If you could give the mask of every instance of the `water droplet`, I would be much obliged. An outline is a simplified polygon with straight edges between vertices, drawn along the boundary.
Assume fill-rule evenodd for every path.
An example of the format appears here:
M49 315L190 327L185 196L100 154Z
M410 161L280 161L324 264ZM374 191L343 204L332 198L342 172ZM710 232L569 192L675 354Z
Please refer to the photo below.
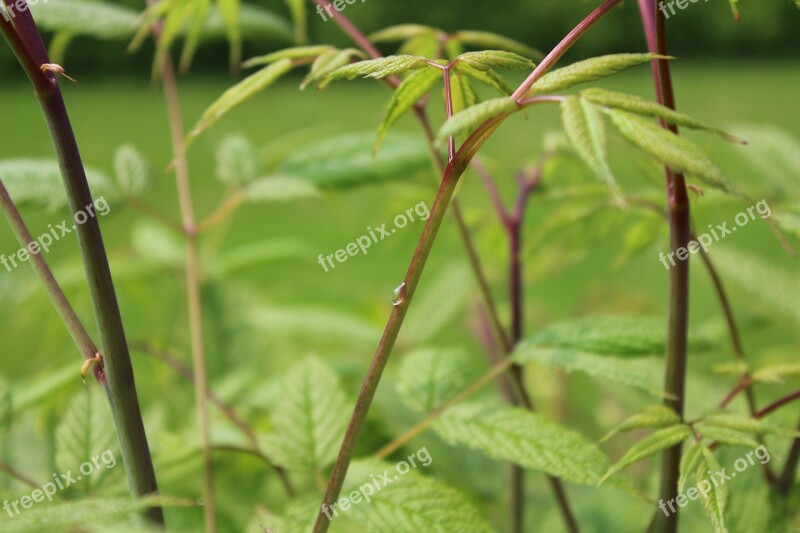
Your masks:
M404 282L394 290L392 294L392 303L395 307L401 304L404 298L405 292L406 283Z

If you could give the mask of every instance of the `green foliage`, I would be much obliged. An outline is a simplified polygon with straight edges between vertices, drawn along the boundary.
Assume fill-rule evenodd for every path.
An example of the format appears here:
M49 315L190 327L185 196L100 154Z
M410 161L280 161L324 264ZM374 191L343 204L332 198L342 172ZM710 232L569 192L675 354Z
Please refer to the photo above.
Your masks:
M377 43L402 41L430 33L434 33L441 30L427 26L416 24L401 24L399 25L391 26L369 35L370 41Z
M417 411L424 412L430 412L461 391L468 378L467 372L469 359L464 351L457 349L444 349L428 348L415 351L405 356L400 369L396 387L406 405Z
M493 68L502 68L511 70L530 69L536 66L532 61L512 52L497 50L486 50L477 52L469 52L459 55L457 59L480 71L486 71Z
M308 15L307 4L305 0L285 0L291 12L295 28L295 41L302 44L308 40L307 27L307 21Z
M89 36L99 39L117 39L131 37L135 32L139 13L126 7L111 3L88 0L61 0L57 2L35 2L30 4L30 8L34 16L38 26L47 30L68 32L72 36Z
M601 442L609 439L618 433L623 432L627 432L636 429L658 429L673 426L679 424L681 420L674 410L662 405L652 405L644 408L642 412L632 416L627 419L615 428L602 439Z
M700 433L703 437L726 445L743 447L751 450L760 446L758 442L745 432L735 430L728 428L704 424L702 422L694 425L695 430Z
M265 65L284 59L300 59L317 57L336 48L328 45L309 45L307 46L301 46L284 49L268 54L251 58L243 63L243 68L248 68Z
M149 164L142 154L133 146L129 144L125 144L118 148L114 160L114 167L117 186L123 195L127 197L136 197L140 196L146 192L154 185L155 177Z
M390 76L394 76L422 68L428 67L427 60L423 57L408 55L397 55L374 59L369 59L339 68L326 76L326 81L341 80L352 80L361 77L367 78L382 79Z
M524 57L533 58L539 58L544 57L542 53L516 40L495 33L483 31L461 30L452 35L452 39L469 46L481 49L493 49L509 51Z
M786 378L796 377L796 376L800 375L800 363L787 363L768 366L756 369L752 372L751 377L755 382L766 382L777 383L784 382Z
M255 180L258 176L259 170L258 151L248 138L240 134L226 136L218 146L215 153L216 167L216 176L223 183L234 186L242 186Z
M607 135L602 115L593 104L581 98L573 96L561 101L561 112L566 136L575 152L589 168L593 170L600 180L609 185L619 197L615 178L610 168L608 160Z
M703 458L703 445L699 442L692 442L683 452L679 468L678 492L683 493L689 476L695 473L699 464Z
M601 56L577 62L562 68L551 71L535 82L531 89L531 94L550 93L561 91L577 85L609 76L626 69L648 62L653 59L663 57L658 55L648 54L615 54L611 55Z
M376 153L391 128L403 114L414 106L433 86L441 77L441 72L434 69L424 69L410 73L397 88L393 94L382 122L379 128L374 150Z
M348 64L355 58L363 59L366 55L358 49L352 48L342 50L332 49L327 51L319 55L312 64L309 73L303 81L300 89L304 89L309 85L313 83L318 83L318 89L322 89L328 82L326 79L328 75L340 68Z
M441 143L445 142L447 138L461 135L473 132L475 129L489 119L504 117L519 109L518 105L512 98L497 98L482 102L461 112L456 114L446 121L439 131L436 139L437 143Z
M272 176L252 182L246 189L245 193L248 200L252 202L286 202L301 199L316 198L320 198L320 191L311 183L307 181L299 179L295 179L282 176Z
M755 435L762 434L764 435L771 434L794 437L800 436L800 432L791 429L774 426L762 420L747 418L732 414L724 413L714 413L706 416L702 419L703 425L722 428Z
M149 263L163 267L177 269L183 265L185 258L185 244L179 236L170 232L161 225L144 219L133 226L131 238L133 248L140 258Z
M691 437L693 433L690 427L682 424L672 426L658 430L635 444L605 475L602 481L626 467L632 464L650 457L662 451L681 443Z
M231 65L238 65L241 61L242 38L240 24L240 0L217 0L218 10L224 25L227 36L230 43L230 59Z
M725 519L725 512L729 497L729 489L726 483L719 484L711 482L712 487L710 492L700 491L700 497L703 502L705 510L710 519L716 533L724 533L727 531ZM701 449L701 457L695 470L698 483L707 476L706 472L717 472L722 470L721 466L710 449L703 447Z
M514 89L509 86L501 76L491 70L481 71L465 63L457 63L454 68L455 73L464 75L495 89L502 94L509 96L513 95Z

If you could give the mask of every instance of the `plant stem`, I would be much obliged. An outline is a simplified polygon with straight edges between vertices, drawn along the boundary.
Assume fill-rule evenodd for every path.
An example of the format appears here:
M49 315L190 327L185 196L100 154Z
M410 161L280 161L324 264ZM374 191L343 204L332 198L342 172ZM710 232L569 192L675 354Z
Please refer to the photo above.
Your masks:
M764 417L781 408L782 407L800 399L800 390L799 390L779 399L765 407L755 413L754 418L759 419Z
M669 301L666 355L665 404L670 407L682 418L684 414L689 304L689 260L681 262L669 271ZM665 167L671 250L676 250L687 245L691 239L690 205L684 176ZM656 9L657 0L638 0L649 51L654 54L667 55L665 28L665 19L662 12ZM674 498L677 492L682 445L679 444L663 452L660 485L660 497L665 501ZM676 109L669 62L665 59L652 60L652 70L658 102L671 109ZM656 528L662 533L676 533L678 526L678 512L665 516L658 514ZM662 120L662 126L677 134L677 127Z
M787 455L787 458L784 469L777 481L777 487L784 496L788 496L793 488L797 469L800 462L800 438L795 438ZM800 423L798 426L798 431L800 431Z
M0 471L6 472L8 475L26 485L35 489L39 488L42 486L30 478L4 462L0 461Z
M112 410L131 493L136 496L157 495L158 489L136 391L134 376L119 307L99 223L96 217L89 217L86 223L77 225L76 230L98 330ZM64 181L72 214L82 211L93 202L82 161L62 95L53 75L40 69L41 64L50 63L30 11L18 11L13 27L8 23L0 22L0 29L35 87L35 93L43 110L56 152ZM157 524L164 524L162 507L153 507L144 512L146 517ZM12 0L5 0L7 6Z

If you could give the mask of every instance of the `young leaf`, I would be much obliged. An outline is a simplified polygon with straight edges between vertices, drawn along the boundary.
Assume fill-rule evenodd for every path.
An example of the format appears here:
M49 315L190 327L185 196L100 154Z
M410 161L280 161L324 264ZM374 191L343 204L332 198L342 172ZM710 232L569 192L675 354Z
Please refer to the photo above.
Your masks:
M302 59L306 58L317 57L325 53L337 50L333 47L328 45L315 45L311 46L302 46L289 48L281 50L265 55L252 58L243 63L243 68L249 68L273 63L282 59Z
M454 114L479 103L479 99L469 80L465 75L456 71L451 71L451 92Z
M535 67L535 65L532 61L514 53L500 50L488 50L477 52L469 52L459 55L457 59L480 71L485 71L497 67L511 70L528 69Z
M496 49L509 51L524 57L537 58L543 57L542 53L524 44L504 36L489 32L479 31L461 30L452 35L452 39L462 43L468 46L484 49Z
M419 350L405 356L400 369L396 387L405 404L417 411L425 413L430 412L459 392L468 379L469 358L464 351L457 349L430 349Z
M427 67L427 60L423 57L408 55L398 55L375 59L371 59L359 62L339 68L327 76L325 81L340 80L351 80L361 77L379 79L408 72L414 70Z
M714 187L731 194L738 194L735 188L723 176L720 170L698 146L684 137L675 134L649 121L627 112L615 109L605 110L617 128L626 140L662 164L677 172L688 174L698 177L704 182Z
M389 130L403 114L416 104L433 86L441 77L441 72L437 69L425 69L410 73L396 89L390 101L384 118L378 130L378 134L374 148L374 153L377 153Z
M481 71L465 63L457 63L454 68L455 73L463 74L484 84L495 89L502 94L509 96L513 94L514 89L509 86L501 76L491 70Z
M739 446L751 449L758 448L759 443L747 433L728 428L705 424L701 423L695 424L695 429L704 437L718 442L722 444L733 446Z
M725 512L727 505L729 495L728 486L724 483L719 484L705 480L712 485L709 491L700 491L701 500L703 501L705 510L710 519L716 533L727 533L725 518ZM716 459L712 451L705 447L701 447L701 459L698 464L696 472L697 480L699 482L705 479L709 471L713 473L721 471L722 467Z
M273 432L265 436L263 443L266 454L278 464L291 469L319 471L333 462L348 420L348 408L345 395L334 372L318 358L310 357L292 368L285 377L283 393L276 409L272 416Z
M107 403L100 388L92 383L84 390L80 391L67 408L55 432L55 464L59 472L78 472L79 467L87 461L91 462L93 457L105 456L107 451L111 450L111 459L118 455L114 423ZM106 466L99 468L95 468L91 475L84 475L80 483L75 484L76 489L89 493L102 482L109 470Z
M285 0L291 13L295 28L295 41L302 44L308 40L307 31L307 4L305 0Z
M454 115L444 123L437 135L436 143L443 143L450 137L473 132L476 128L489 119L495 117L506 116L519 109L518 105L513 99L506 97L488 100L483 102Z
M602 482L611 475L634 463L643 460L680 443L691 437L693 433L690 427L683 424L680 424L657 431L638 442L624 455L622 459L607 472L601 481Z
M685 485L690 475L695 474L699 463L702 460L703 448L702 444L698 442L693 442L683 453L679 467L678 493L683 493Z
M751 378L755 381L760 382L767 382L778 383L782 382L787 378L795 377L800 375L800 363L789 363L785 364L781 364L760 368L752 372Z
M627 419L602 438L601 442L606 441L618 433L630 431L636 429L659 429L679 424L682 421L675 411L665 406L657 405L645 407L643 411L632 416Z
M347 517L357 522L360 531L391 531L395 533L409 533L443 531L459 531L481 533L490 533L495 531L463 494L453 488L426 477L416 470L398 477L390 476L390 483L370 496L369 501L354 505ZM389 463L372 460L353 461L342 495L352 494L361 487L374 485L374 479L382 479L381 474L395 472L395 466ZM418 471L426 464L418 461Z
M402 24L388 27L372 34L368 38L371 42L377 43L392 42L403 41L427 33L438 33L442 31L432 27L416 24Z
M569 482L593 486L598 483L609 464L605 455L592 443L575 431L548 420L541 415L517 408L503 408L488 410L477 405L463 404L448 410L434 425L435 430L451 445L464 444L485 454L494 459L511 461L523 467L542 471Z
M793 429L774 426L762 420L743 417L737 415L725 413L714 413L704 417L702 421L704 425L709 426L733 430L744 433L757 434L773 434L785 436L796 437L800 436L799 432Z
M599 179L607 184L619 195L615 179L608 162L607 135L602 115L593 104L577 96L571 96L561 102L561 114L566 136L576 153L587 166L595 172Z
M201 40L211 8L211 0L193 0L190 5L192 6L188 29L180 61L180 70L184 72L188 71L190 67L192 59Z
M307 181L301 179L289 178L282 176L271 176L271 177L260 179L250 183L245 192L247 199L252 202L262 202L266 201L277 202L282 202L291 201L299 199L316 198L320 198L320 192L315 186Z
M645 100L637 96L620 93L597 88L591 88L581 92L580 95L587 100L603 106L619 109L641 115L663 119L667 122L675 125L715 133L732 142L743 144L743 141L719 129L706 124L655 102Z
M240 0L218 0L218 10L224 24L230 45L230 59L231 65L239 65L241 61L242 38L240 24Z
M305 89L310 83L319 82L318 89L322 89L328 83L325 76L350 63L352 59L366 57L364 53L359 50L352 48L341 50L333 48L319 55L311 66L309 73L302 82L300 88Z
M652 54L639 54L616 54L597 57L577 62L562 68L554 70L546 74L533 85L531 91L533 93L550 93L564 90L578 84L587 82L612 75L622 70L648 62L654 59L665 57Z
M223 183L235 186L242 186L256 179L259 171L259 160L258 151L248 138L240 134L226 136L220 143L215 151L216 169L215 175Z
M220 118L246 101L270 85L293 68L292 60L282 59L251 75L229 89L206 110L185 141L187 146L203 132L217 122Z
M119 147L115 154L114 163L115 175L117 184L121 192L128 197L136 197L140 196L148 190L154 181L154 177L151 167L138 150L133 146L128 143Z

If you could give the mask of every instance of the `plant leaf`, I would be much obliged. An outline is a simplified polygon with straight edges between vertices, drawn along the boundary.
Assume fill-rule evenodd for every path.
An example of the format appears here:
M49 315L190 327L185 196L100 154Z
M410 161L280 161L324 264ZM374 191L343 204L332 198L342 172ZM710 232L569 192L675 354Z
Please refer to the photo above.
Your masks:
M501 50L485 50L487 51L469 52L459 55L457 59L480 71L485 71L497 67L511 70L530 69L536 65L530 60L515 53Z
M390 26L372 34L367 38L374 43L394 42L403 41L427 33L436 33L442 31L435 28L428 26L416 24L399 24L401 25Z
M759 443L748 434L744 432L722 427L700 423L695 425L695 429L706 438L716 441L722 444L733 446L739 446L751 449L759 448Z
M667 57L653 54L634 53L636 54L617 54L601 56L577 62L562 68L551 71L535 82L531 89L531 93L550 93L564 90L576 85L612 75L620 71L657 59Z
M461 30L452 35L452 39L460 42L468 46L486 49L496 49L509 51L524 57L535 58L542 58L543 54L539 51L532 48L520 42L495 33L483 31Z
M691 174L709 185L731 194L738 195L736 189L723 176L720 170L697 145L687 139L661 127L656 124L624 111L612 109L606 111L609 116L624 138L660 163L679 173Z
M186 147L203 132L217 122L221 117L259 93L293 68L292 60L282 59L258 71L227 90L204 112L201 118L187 138Z
M276 201L283 202L311 198L320 198L320 191L311 183L302 179L290 178L278 175L260 179L253 182L248 186L245 193L248 200L252 202Z
M252 58L243 63L243 68L248 68L273 63L282 59L300 59L313 57L317 57L325 53L332 51L337 51L334 47L327 45L313 45L309 46L303 46L287 48L265 55Z
M691 437L693 433L690 427L683 424L673 426L659 430L646 437L631 447L621 460L608 471L603 478L602 482L609 476L636 462L643 460L680 443Z
M609 185L617 196L622 196L616 185L616 180L609 166L606 130L602 115L593 104L577 96L570 96L561 102L561 114L566 136L576 154L597 176L600 180Z
M729 496L728 486L724 483L711 483L712 486L710 492L700 491L700 497L703 502L706 513L709 517L716 533L727 533L725 518L725 511ZM716 459L712 451L705 447L701 447L701 460L697 466L696 477L698 482L705 479L707 471L716 472L721 471L722 467Z
M428 67L427 60L423 57L408 55L397 55L374 59L365 60L342 67L334 71L327 76L325 81L340 80L351 80L361 77L378 79L401 74L418 69Z
M767 382L778 383L783 382L786 378L795 377L800 375L800 363L787 363L785 364L779 364L760 368L752 372L751 379L758 382Z
M117 4L99 2L88 0L62 0L57 2L31 2L29 6L38 26L43 29L51 31L64 31L74 36L89 36L101 39L125 39L135 34L139 12Z
M365 56L362 51L352 48L341 50L333 49L318 56L312 65L310 71L301 84L300 88L305 89L310 83L319 82L318 89L322 89L328 83L325 76L350 63L353 58L364 58Z
M230 45L230 62L232 66L238 66L241 62L242 38L240 23L240 0L218 0L217 4L219 13L222 19Z
M800 436L800 432L789 428L785 428L772 425L762 420L744 417L727 413L713 413L704 417L702 421L705 426L710 426L733 430L744 433L768 435L766 434L774 434L783 436L796 437Z
M119 147L115 154L114 163L115 175L117 184L121 192L128 197L138 197L145 193L154 183L155 179L151 168L149 164L138 150L133 146L128 143Z
M465 63L458 63L455 67L455 72L463 74L495 89L502 94L509 96L513 94L514 89L509 86L501 76L491 70L481 71Z
M619 109L640 115L664 119L667 123L717 134L729 141L737 143L744 144L742 140L720 129L713 127L682 113L677 112L658 103L645 100L637 96L595 88L591 88L581 92L581 97L594 103L607 107Z
M636 429L659 429L679 424L681 420L674 410L662 405L654 405L645 407L643 411L628 418L601 439L602 443L618 433L630 431Z
M518 104L511 98L504 97L488 100L483 102L454 115L444 123L437 135L436 143L443 143L450 137L473 132L476 128L489 119L501 116L506 116L519 109Z
M415 411L426 413L432 411L444 402L459 392L466 383L468 376L466 371L469 367L469 357L464 351L457 349L435 349L431 348L418 350L404 357L399 372L396 387L405 404Z
M257 149L248 138L241 134L233 134L225 137L219 144L215 152L216 168L216 177L223 183L235 186L242 186L255 180L259 172L259 158Z
M434 69L424 69L413 72L406 77L394 92L389 103L387 111L379 128L373 152L377 153L389 130L403 114L416 104L433 86L441 77L441 72Z
M334 372L318 358L311 357L294 366L287 374L284 380L283 394L271 418L274 430L263 439L264 450L277 464L293 469L319 471L334 462L348 419L348 408L345 395Z
M295 41L302 44L308 40L307 25L308 12L305 0L286 0L287 5L291 13L295 28Z
M451 74L451 89L452 101L454 113L457 113L478 103L479 99L469 80L465 75L454 70Z
M693 442L684 452L681 458L679 469L678 492L683 493L688 478L691 474L695 474L699 463L702 460L703 448L702 444L698 442Z

